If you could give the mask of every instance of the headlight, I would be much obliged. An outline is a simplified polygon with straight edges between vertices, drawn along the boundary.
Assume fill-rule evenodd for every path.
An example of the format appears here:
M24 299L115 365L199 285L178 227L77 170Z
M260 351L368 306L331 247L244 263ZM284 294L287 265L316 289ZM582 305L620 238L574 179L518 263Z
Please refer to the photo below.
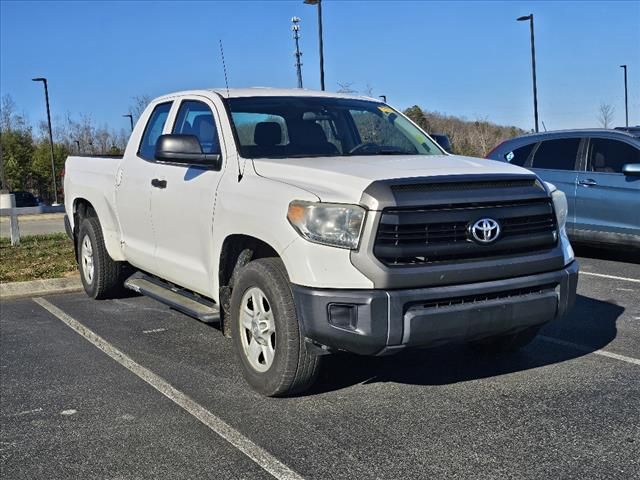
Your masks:
M362 225L365 215L365 210L361 207L354 205L322 203L317 203L301 201L292 201L289 205L287 216L289 221L302 237L312 242L343 248L355 249L358 247Z
M556 190L552 192L552 198L559 228L562 230L565 228L568 214L568 205L565 194L560 190Z

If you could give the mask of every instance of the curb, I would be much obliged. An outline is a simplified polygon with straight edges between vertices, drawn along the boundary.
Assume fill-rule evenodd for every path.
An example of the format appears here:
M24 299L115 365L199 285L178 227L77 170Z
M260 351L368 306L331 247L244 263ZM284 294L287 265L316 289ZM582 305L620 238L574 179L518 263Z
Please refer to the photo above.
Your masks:
M61 278L42 280L37 280L22 282L12 282L0 284L0 296L1 300L24 297L29 297L59 293L67 293L81 291L83 288L79 275L67 278Z

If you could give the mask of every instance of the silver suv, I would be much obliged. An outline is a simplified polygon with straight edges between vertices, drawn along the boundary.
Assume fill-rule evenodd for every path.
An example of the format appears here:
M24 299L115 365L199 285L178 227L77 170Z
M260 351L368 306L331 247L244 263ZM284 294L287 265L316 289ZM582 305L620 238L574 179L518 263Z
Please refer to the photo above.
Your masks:
M495 147L486 158L508 162L531 169L542 179L554 184L566 194L569 207L567 230L572 241L598 245L621 245L640 250L640 139L629 133L616 130L591 129L558 131L526 135L508 140Z

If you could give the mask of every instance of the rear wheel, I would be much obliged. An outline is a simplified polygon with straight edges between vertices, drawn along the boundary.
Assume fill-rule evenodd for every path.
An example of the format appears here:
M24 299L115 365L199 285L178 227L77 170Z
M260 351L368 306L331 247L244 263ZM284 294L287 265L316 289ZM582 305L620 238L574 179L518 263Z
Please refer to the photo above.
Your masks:
M283 396L302 392L312 385L318 374L320 363L319 357L307 351L300 329L290 285L286 270L280 259L274 258L265 258L250 262L240 272L233 288L231 300L231 321L232 335L237 356L245 378L256 391L267 396Z
M470 343L470 346L476 349L489 353L505 353L517 351L530 343L537 335L542 326L533 326L514 334L491 337Z
M113 298L121 295L124 291L123 284L128 271L126 262L117 262L111 259L106 249L100 223L96 217L88 217L81 220L78 237L78 264L85 293L95 299Z

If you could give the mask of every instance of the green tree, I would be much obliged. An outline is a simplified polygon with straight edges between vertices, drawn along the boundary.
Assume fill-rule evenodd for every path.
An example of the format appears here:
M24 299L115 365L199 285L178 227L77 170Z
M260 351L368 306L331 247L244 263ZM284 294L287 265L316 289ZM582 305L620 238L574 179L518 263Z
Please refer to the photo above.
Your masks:
M31 163L31 171L33 175L33 180L36 185L40 195L49 200L53 200L53 190L51 161L50 146L48 140L42 140L36 144L33 153L33 159ZM59 192L61 189L61 177L64 167L64 163L69 153L68 148L62 144L54 144L54 160L56 175L56 181Z
M34 148L31 130L27 128L23 130L9 130L0 132L0 147L8 189L13 190L22 190L27 188L27 183L30 177L31 169L31 161Z

